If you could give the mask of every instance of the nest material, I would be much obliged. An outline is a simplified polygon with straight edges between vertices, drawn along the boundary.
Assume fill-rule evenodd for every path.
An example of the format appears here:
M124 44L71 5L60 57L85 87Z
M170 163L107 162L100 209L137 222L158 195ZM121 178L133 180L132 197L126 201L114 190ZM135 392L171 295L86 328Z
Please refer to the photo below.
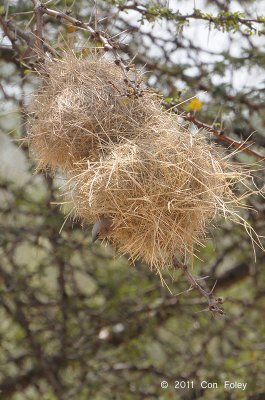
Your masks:
M72 168L74 164L85 158L96 161L102 155L109 144L133 138L139 128L155 114L159 111L160 106L156 95L147 90L143 98L130 97L129 87L124 80L124 76L120 68L112 62L101 56L92 54L86 59L79 59L72 53L66 53L61 60L47 61L40 74L43 80L43 84L34 99L31 105L27 127L29 144L34 156L39 162L39 168L43 169L47 167L54 169L59 167L66 171Z
M68 185L75 207L75 215L86 221L95 222L99 217L104 216L112 219L112 230L106 240L113 245L120 253L128 255L133 261L141 259L158 270L172 264L172 257L177 254L185 257L193 253L194 244L200 244L211 221L228 210L226 204L236 201L230 187L230 180L238 174L230 172L230 164L222 158L216 146L208 144L201 134L193 135L177 124L175 117L161 112L153 122L142 127L135 140L128 143L110 146L108 155L100 161L81 165L73 173Z
M112 221L111 231L105 240L115 246L119 253L128 255L133 261L141 259L158 270L172 264L172 258L177 254L186 257L194 252L194 245L202 243L209 226L219 214L233 216L233 206L237 201L231 189L231 183L242 180L242 175L236 166L231 166L227 159L222 157L216 146L207 142L201 134L192 134L177 123L176 117L167 112L162 111L159 101L150 91L145 91L144 96L139 98L130 97L129 89L119 68L113 63L97 55L80 60L71 53L65 55L63 59L48 62L42 72L43 84L32 104L28 125L29 145L39 163L40 168L49 167L54 170L58 167L62 168L69 178L66 188L72 199L74 206L73 214L86 223L94 223L103 216Z

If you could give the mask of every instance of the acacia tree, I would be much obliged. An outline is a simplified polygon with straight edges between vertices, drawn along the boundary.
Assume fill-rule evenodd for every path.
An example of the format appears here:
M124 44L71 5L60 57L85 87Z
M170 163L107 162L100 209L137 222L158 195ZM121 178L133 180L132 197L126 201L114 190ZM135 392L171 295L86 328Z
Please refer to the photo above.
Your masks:
M245 1L242 6L234 1L205 1L196 9L193 2L133 1L47 1L8 1L1 8L1 29L0 62L2 107L0 124L1 132L1 229L1 323L0 382L1 398L18 400L31 399L160 399L264 398L263 322L265 285L262 269L264 254L255 244L256 263L248 233L242 228L225 222L213 231L192 272L200 277L211 276L207 281L209 288L217 282L214 292L225 298L226 315L221 318L213 318L201 293L195 290L190 290L182 270L171 270L165 280L172 293L166 289L148 267L138 263L132 268L125 258L115 259L112 249L90 244L89 230L82 230L77 223L65 222L56 204L58 200L59 177L33 175L34 165L29 159L27 146L19 141L26 136L25 123L29 94L38 84L35 72L42 61L42 53L59 57L62 48L72 48L77 52L90 47L98 47L110 52L115 62L125 71L131 61L146 72L146 83L163 95L164 108L171 108L190 124L188 129L203 128L206 136L233 152L233 161L253 163L253 179L258 188L262 186L264 174L262 170L265 155L264 112L264 17L260 15L261 1ZM264 226L264 203L260 195L247 200L252 209L245 210L244 217L260 235ZM246 391L224 389L225 380L248 382ZM218 389L210 389L201 381L218 382ZM174 381L186 382L181 390ZM168 388L160 387L163 380L168 382Z

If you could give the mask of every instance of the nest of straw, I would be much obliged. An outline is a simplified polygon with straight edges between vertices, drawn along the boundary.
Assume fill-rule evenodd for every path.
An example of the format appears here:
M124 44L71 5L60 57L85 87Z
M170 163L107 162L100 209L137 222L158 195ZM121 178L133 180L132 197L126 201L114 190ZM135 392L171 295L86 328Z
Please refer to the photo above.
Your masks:
M99 158L110 143L117 143L128 138L132 139L141 125L159 111L159 102L156 96L149 91L141 98L130 97L130 91L121 70L115 63L108 60L101 55L90 54L87 59L79 59L72 53L65 53L64 58L47 61L40 72L42 84L31 104L27 127L29 145L34 157L39 161L38 168L43 169L48 168L53 170L59 167L66 171L72 168L74 164L85 158L95 160Z
M230 183L238 174L231 171L229 163L222 158L216 146L208 144L201 134L193 135L177 124L175 117L161 112L153 122L142 127L135 140L128 143L110 146L108 155L96 162L81 164L72 172L72 176L67 185L75 207L73 212L84 221L94 222L100 217L104 216L112 220L112 229L106 241L114 246L119 253L128 255L132 261L141 259L157 270L172 264L173 257L177 255L185 257L194 253L194 245L202 243L210 223L219 215L227 212L227 204L235 201L234 195L230 188Z
M214 144L209 144L201 133L193 134L178 124L175 116L162 110L158 99L149 91L145 91L144 96L139 98L131 96L123 74L117 65L98 55L91 55L86 59L80 59L68 52L62 59L47 62L41 73L43 84L32 102L28 124L28 139L30 148L39 164L39 168L63 169L69 179L65 189L73 204L73 215L88 224L94 223L103 216L112 221L111 229L105 241L113 245L119 253L128 255L132 261L143 260L158 271L171 264L173 257L177 255L186 258L194 253L194 246L202 244L209 227L219 215L236 216L232 208L239 203L231 189L231 185L241 180L243 176L238 167L231 165Z

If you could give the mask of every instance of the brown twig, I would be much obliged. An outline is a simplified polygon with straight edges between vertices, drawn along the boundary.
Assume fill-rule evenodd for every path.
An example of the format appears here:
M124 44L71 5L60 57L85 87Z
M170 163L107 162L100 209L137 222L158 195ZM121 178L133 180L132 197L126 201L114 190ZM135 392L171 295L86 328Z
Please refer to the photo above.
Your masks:
M127 85L131 88L134 95L138 97L142 95L142 91L140 88L140 84L137 80L137 75L133 80L129 78L128 73L130 71L131 67L127 65L123 60L117 51L120 47L120 49L124 50L124 44L121 44L109 38L106 38L102 32L98 30L94 30L89 24L78 19L66 13L59 11L54 10L47 8L45 4L41 4L42 14L46 14L57 19L62 19L70 23L76 27L83 29L89 32L93 38L98 40L102 43L104 51L111 51L113 54L115 59L115 63L122 69Z
M213 312L222 315L226 314L225 313L223 307L220 305L224 303L223 302L222 298L214 296L213 291L214 287L212 290L207 290L202 287L198 282L190 273L186 264L184 264L178 260L174 257L173 260L173 266L176 268L180 269L187 280L190 283L191 287L195 288L200 291L201 294L207 299L209 307L209 310Z
M0 22L2 26L4 34L10 41L12 45L13 50L17 53L20 54L19 48L16 43L16 34L11 28L10 30L9 22L10 21L6 20L0 15Z
M8 37L11 42L13 50L19 59L21 65L21 60L30 59L32 54L32 50L34 45L34 39L31 33L27 34L18 27L10 20L4 20L0 15L0 22L3 28L4 33L6 37ZM50 52L54 56L58 55L57 52L42 39L42 45L45 51ZM27 44L27 50L22 52L16 42L18 38ZM29 64L28 68L32 67ZM15 59L15 54L14 57Z
M36 34L35 45L38 50L41 56L42 55L44 50L43 45L43 8L41 2L38 0L32 0L33 4L34 4L36 19Z
M245 142L235 140L228 136L224 134L224 132L216 129L213 127L196 119L192 114L186 114L182 113L181 117L197 126L200 129L204 129L209 132L213 134L215 136L220 140L227 143L231 146L247 154L257 157L263 161L265 161L265 154L263 154L257 151L252 149ZM179 115L179 111L176 106L176 108L171 108L171 111Z
M234 15L219 15L213 16L209 14L206 14L195 12L188 14L180 14L179 11L174 12L169 9L167 13L158 13L160 12L155 10L153 11L143 5L138 5L136 1L133 5L128 5L122 4L117 6L121 11L128 10L134 10L138 12L143 16L152 16L155 18L166 18L164 19L177 22L182 21L188 21L191 19L206 21L210 23L223 23L233 21ZM264 24L263 16L258 17L256 18L250 18L236 17L234 21L241 24L246 27L252 29L257 33L257 29L252 24ZM264 34L264 32L261 28L260 34Z

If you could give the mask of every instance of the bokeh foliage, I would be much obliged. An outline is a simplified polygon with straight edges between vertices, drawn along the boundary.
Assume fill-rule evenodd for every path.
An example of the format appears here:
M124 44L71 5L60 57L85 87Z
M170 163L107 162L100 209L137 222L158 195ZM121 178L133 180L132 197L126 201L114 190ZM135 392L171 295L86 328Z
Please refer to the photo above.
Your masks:
M217 278L216 293L225 298L226 315L222 318L213 318L199 292L191 291L179 271L171 270L165 273L165 280L172 293L161 285L159 278L143 264L131 266L125 258L116 258L112 250L99 244L91 245L90 227L81 228L78 221L66 221L57 204L61 201L59 188L63 181L61 176L33 175L34 164L28 157L28 149L18 141L25 136L25 110L32 92L39 82L31 71L29 44L18 34L11 43L5 34L5 22L9 21L29 37L34 38L35 27L34 6L30 0L8 1L1 7L2 27L0 50L1 98L0 140L1 144L0 193L1 230L0 245L0 316L0 398L14 400L161 399L265 399L264 334L265 301L264 254L257 246L255 263L251 240L243 228L221 220L209 235L209 239L194 261L193 273L201 278L209 275L208 286L213 285ZM240 5L234 1L202 1L193 10L193 1L180 2L145 1L60 1L49 1L49 8L66 12L111 35L126 43L124 58L135 57L134 62L147 71L147 83L163 94L168 103L182 103L178 110L194 114L199 119L237 140L250 138L256 142L253 148L265 154L264 72L265 64L264 41L264 18L261 14L261 1L245 1ZM100 46L86 32L49 16L44 16L44 37L46 42L56 50L63 47ZM248 200L255 210L245 212L244 216L260 234L264 233L265 204L261 196ZM247 390L224 390L224 380L247 382ZM194 381L194 388L174 390L174 381ZM245 154L234 154L234 160L251 163L263 162ZM218 382L219 389L200 388L200 381ZM254 172L254 181L260 188L264 180L264 171ZM161 389L162 380L168 381L169 388ZM190 102L192 96L202 100Z

